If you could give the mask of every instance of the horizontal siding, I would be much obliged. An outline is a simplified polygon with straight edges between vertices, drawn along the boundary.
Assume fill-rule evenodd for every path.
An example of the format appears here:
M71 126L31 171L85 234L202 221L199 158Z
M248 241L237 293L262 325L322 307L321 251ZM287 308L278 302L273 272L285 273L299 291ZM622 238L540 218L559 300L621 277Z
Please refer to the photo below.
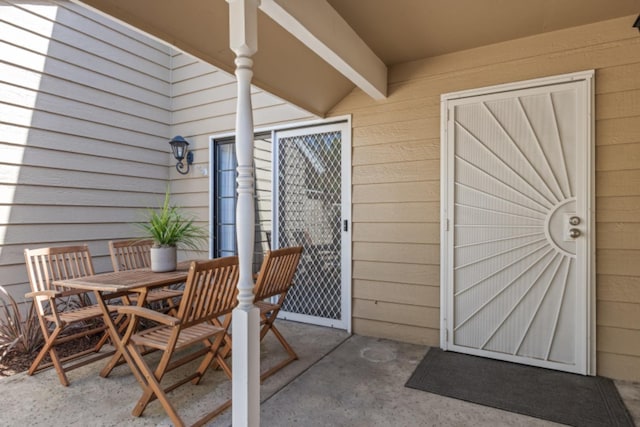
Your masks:
M34 90L19 88L11 84L0 84L0 90L3 94L3 99L5 103L31 111L32 115L36 115L41 112L63 116L73 117L83 121L127 129L135 129L140 133L155 136L160 136L164 130L168 116L166 112L159 111L155 116L154 120L138 116L127 115L126 110L134 108L130 102L125 101L120 103L118 98L111 99L107 96L96 97L91 91L85 91L81 88L72 89L78 96L88 101L77 101L65 95L70 89L62 89L56 94L51 95L44 90ZM55 86L57 82L50 82L44 81L39 84L50 84ZM123 107L125 112L121 112L117 107Z
M640 352L640 331L632 329L601 326L602 327L598 327L597 334L601 338L597 340L597 350L601 352L608 352L622 355L633 356Z
M407 202L409 203L397 204L373 203L355 205L352 215L354 222L380 222L392 217L395 222L407 223L422 222L439 222L439 215L434 215L433 212L438 212L439 208L439 202Z
M435 265L421 264L404 264L387 262L354 261L353 276L354 280L384 281L385 282L406 284L423 285L439 285L439 266ZM422 303L425 304L436 304L432 301Z
M631 381L637 381L636 373L640 371L640 361L637 356L622 355L607 351L598 351L596 355L598 362L598 366L606 366L606 374L601 374L612 378L633 380Z
M106 91L102 88L99 89L51 76L43 76L36 71L26 70L13 64L0 64L0 71L3 75L3 80L7 83L1 88L7 92L11 91L14 93L5 93L5 97L11 95L13 99L7 97L6 101L15 105L21 105L39 95L40 108L44 110L47 106L45 94L49 96L49 102L52 103L60 99L71 101L80 105L92 105L90 100L99 99L101 104L108 106L117 105L119 114L128 116L127 120L137 120L155 122L164 114L168 114L166 107L145 104L145 109L140 109L140 100L123 98L120 94L113 93ZM70 103L69 107L75 105ZM46 94L45 90L50 90ZM59 103L55 103L56 108ZM58 113L64 113L57 110Z
M401 162L427 160L438 160L440 156L440 148L439 139L435 139L426 144L421 140L410 142L405 141L364 147L354 147L353 152L352 162L354 166L383 164L393 162Z
M640 124L637 119L628 117L626 118L601 120L596 128L596 145L600 146L609 145L617 145L640 142Z
M606 275L598 275L597 280L597 299L601 301L622 302L634 304L640 304L640 294L637 289L640 289L640 277L636 276L625 276L610 274Z
M67 151L27 146L7 146L0 149L4 161L8 165L0 174L0 178L5 182L11 182L10 176L15 172L14 182L18 182L18 178L22 184L30 184L29 180L43 180L41 176L32 177L31 175L37 175L37 170L47 169L51 168L85 172L92 174L97 173L107 175L112 174L118 177L136 176L140 178L163 179L166 175L166 166L141 163L137 163L129 159L116 159L86 154L75 153ZM77 176L65 174L64 178L74 180ZM50 177L50 183L55 183L55 177ZM91 185L89 181L82 184Z
M597 161L596 166L597 171L633 170L640 160L640 143L629 143L622 145L610 145L597 147L596 152L596 157Z
M173 99L176 103L174 107L178 110L193 105L200 105L218 99L210 97L202 97L200 92L205 91L211 93L222 87L231 86L235 86L235 77L223 71L220 71L210 66L208 70L200 74L194 74L184 70L192 67L201 68L196 64L191 63L176 70L176 72L183 71L173 79L172 89L173 91ZM188 55L182 53L179 57ZM186 77L180 81L180 76ZM176 61L175 56L173 60Z
M225 82L226 83L214 86L208 86L204 89L188 93L183 93L180 95L172 97L173 105L172 111L175 113L181 112L192 108L209 105L211 104L212 100L223 101L227 101L230 99L235 99L237 88L234 80L229 82L230 77L225 74ZM214 84L217 82L210 82L206 81L207 84ZM219 72L215 75L220 75L224 73Z
M158 205L167 186L169 153L167 143L170 133L170 48L78 5L65 1L33 2L9 1L3 3L0 24L0 232L2 237L0 254L1 284L20 300L28 288L23 256L23 248L89 243L97 272L111 270L106 241L140 235L134 223L140 221L145 208Z
M47 216L42 215L30 205L25 205L15 204L11 206L0 206L0 224L3 226L10 225L55 224L74 224L89 223L120 222L134 222L137 220L142 220L144 211L142 208L128 207L100 207L83 205L83 209L79 209L74 206L61 206L50 204L47 208Z
M27 205L36 211L37 206L61 205L79 209L85 206L94 206L107 207L114 206L112 200L116 199L121 202L117 207L146 207L155 206L160 199L154 194L145 189L137 189L136 193L110 189L100 190L92 188L53 187L41 185L5 184L0 184L0 199L13 202L4 204L10 208L15 204ZM40 214L43 218L47 218L41 210Z
M422 243L431 244L439 242L439 235L440 229L438 223L397 223L390 222L386 223L354 223L352 233L354 241L405 243Z
M422 202L434 202L439 201L440 191L440 185L439 181L419 181L417 182L386 184L370 184L354 185L352 188L352 201L355 207L359 203L389 203Z
M175 109L172 111L173 121L177 123L186 122L194 122L202 120L206 120L211 117L212 113L217 112L223 114L235 116L236 98L224 99L218 98L219 93L214 93L210 99L215 101L199 105L195 105L190 107L185 107L179 110ZM274 105L273 103L272 96L264 92L257 92L252 94L252 104L255 109L259 110L264 108L268 108Z
M353 329L358 331L359 335L371 336L394 340L398 340L406 342L424 345L433 345L434 342L438 342L439 336L439 330L436 328L431 328L417 327L409 325L392 323L366 319L360 318L353 318Z
M439 265L440 252L438 244L391 243L387 242L379 243L358 241L353 244L353 252L352 256L354 260L365 261L392 262L412 264L428 264Z
M425 160L423 161L408 161L396 163L370 165L362 166L354 166L352 173L352 182L354 185L367 184L401 182L413 182L421 179L434 180L438 179L439 175L439 160Z
M156 150L157 141L151 138L137 138L138 145L131 145L117 141L108 140L108 133L104 135L85 136L80 134L64 134L64 144L58 147L59 151L90 155L97 157L104 157L125 160L139 165L142 164L159 165L166 162L170 153L166 151L160 151ZM50 149L56 141L60 139L60 133L52 129L19 126L14 124L0 124L0 130L3 135L3 141L13 149L29 145L35 149ZM137 172L135 168L130 168L129 174L134 176ZM60 121L70 123L61 117ZM85 123L80 120L72 123Z
M0 183L17 184L17 191L22 191L22 185L32 186L41 185L57 187L74 187L78 188L121 191L133 191L145 189L148 191L163 192L166 184L155 179L138 177L134 180L103 169L102 167L98 167L96 172L89 170L79 171L65 170L64 173L43 167L34 167L26 165L21 166L4 164L0 171ZM73 161L74 156L70 154L69 159Z
M29 51L18 46L6 43L0 40L0 45L6 56L11 58L12 65L29 72L26 76L33 76L33 72L39 79L56 78L52 76L73 76L73 82L78 85L82 85L86 87L99 87L102 91L115 94L123 98L136 100L146 105L167 108L169 104L166 94L135 85L122 78L117 79L111 78L101 70L94 70L87 66L48 56L44 53ZM41 65L46 61L47 67L44 74ZM100 85L95 84L99 81Z
M49 33L44 32L37 34L14 26L6 22L0 21L0 29L4 37L8 36L21 41L19 46L26 46L30 52L40 55L43 63L50 56L57 60L72 63L83 69L94 72L104 77L115 76L134 85L156 93L167 93L169 86L169 72L168 68L161 73L150 73L130 67L123 66L117 59L122 52L113 52L113 56L100 56L109 46L99 49L85 50L84 46L74 46L72 37L67 45L49 37L53 34L57 35L57 24L53 24L55 28ZM76 33L80 40L82 34ZM99 43L95 39L93 43ZM5 46L10 44L6 42Z
M439 345L439 318L419 307L438 307L440 302L439 288L440 96L445 93L589 69L596 69L596 170L597 368L598 374L623 379L640 380L640 348L637 344L640 332L640 120L640 39L631 25L635 17L627 17L398 65L389 70L388 99L374 102L361 91L355 90L333 109L331 115L352 114L353 134L353 258L354 332L392 338L392 332L408 341Z
M438 300L439 290L439 286L427 286L421 285L399 284L390 282L370 281L364 281L358 280L354 282L354 298L364 300L372 301L376 303L381 300L384 300L391 303L407 305L413 305L423 303L432 303Z
M138 233L130 227L130 224L114 223L105 223L88 222L84 223L61 223L39 224L0 226L0 232L4 236L3 240L5 245L16 245L25 244L30 246L39 245L54 246L60 244L72 244L78 241L76 234L78 229L82 230L82 240L85 241L119 239L130 236Z
M432 328L437 328L439 324L439 308L394 303L382 301L376 301L361 299L355 299L353 306L353 317L359 318L419 327Z
M91 121L67 115L61 115L54 111L38 110L37 105L33 108L19 106L3 103L0 107L0 117L10 117L12 125L51 131L60 134L61 138L73 128L72 135L106 140L116 143L126 144L135 141L153 147L160 148L158 135L152 135L143 133L134 128L115 127L108 123ZM162 142L166 144L166 138L162 138Z

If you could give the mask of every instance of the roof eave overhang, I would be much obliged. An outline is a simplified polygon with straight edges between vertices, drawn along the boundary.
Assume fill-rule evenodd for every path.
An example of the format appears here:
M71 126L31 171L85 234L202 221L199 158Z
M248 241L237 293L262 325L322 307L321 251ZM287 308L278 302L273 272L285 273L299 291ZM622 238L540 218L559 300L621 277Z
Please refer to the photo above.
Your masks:
M309 112L322 117L357 86L376 100L386 97L387 79L387 68L340 16L326 1L262 0L258 23L258 51L254 56L252 84ZM178 2L167 0L74 0L146 33L229 73L235 71L234 56L229 47L229 20L228 5L225 0L185 0Z

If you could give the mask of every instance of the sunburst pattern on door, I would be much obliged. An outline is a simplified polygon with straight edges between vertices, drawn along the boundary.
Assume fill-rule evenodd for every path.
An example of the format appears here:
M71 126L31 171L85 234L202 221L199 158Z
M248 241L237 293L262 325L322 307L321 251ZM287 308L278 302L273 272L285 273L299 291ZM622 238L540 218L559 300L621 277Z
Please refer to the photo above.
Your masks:
M516 95L497 94L483 97L480 101L455 105L453 127L455 135L453 221L453 345L566 364L575 363L576 281L576 239L582 225L571 228L569 221L581 221L576 211L576 113L575 90L566 87L548 91L524 91Z

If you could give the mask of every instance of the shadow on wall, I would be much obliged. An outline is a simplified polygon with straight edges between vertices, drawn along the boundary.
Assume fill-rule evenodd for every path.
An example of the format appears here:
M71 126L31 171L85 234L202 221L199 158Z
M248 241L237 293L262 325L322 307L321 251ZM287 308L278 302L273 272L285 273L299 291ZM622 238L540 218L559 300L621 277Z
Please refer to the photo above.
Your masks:
M0 92L2 140L0 146L5 154L1 177L0 285L5 286L19 302L28 288L23 255L24 248L80 243L89 243L97 272L111 270L107 246L107 240L130 237L137 233L131 223L139 221L142 209L160 204L169 178L167 136L170 130L170 53L169 48L72 3L60 3L10 1L0 5L0 14L6 23L0 35L0 83L6 88Z

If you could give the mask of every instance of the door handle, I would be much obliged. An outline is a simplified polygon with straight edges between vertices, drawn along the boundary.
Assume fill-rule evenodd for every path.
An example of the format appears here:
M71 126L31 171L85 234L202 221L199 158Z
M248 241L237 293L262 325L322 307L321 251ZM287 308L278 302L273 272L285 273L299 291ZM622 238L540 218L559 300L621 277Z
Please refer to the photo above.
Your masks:
M574 239L580 236L581 234L580 230L576 228L571 228L569 231L569 236Z

